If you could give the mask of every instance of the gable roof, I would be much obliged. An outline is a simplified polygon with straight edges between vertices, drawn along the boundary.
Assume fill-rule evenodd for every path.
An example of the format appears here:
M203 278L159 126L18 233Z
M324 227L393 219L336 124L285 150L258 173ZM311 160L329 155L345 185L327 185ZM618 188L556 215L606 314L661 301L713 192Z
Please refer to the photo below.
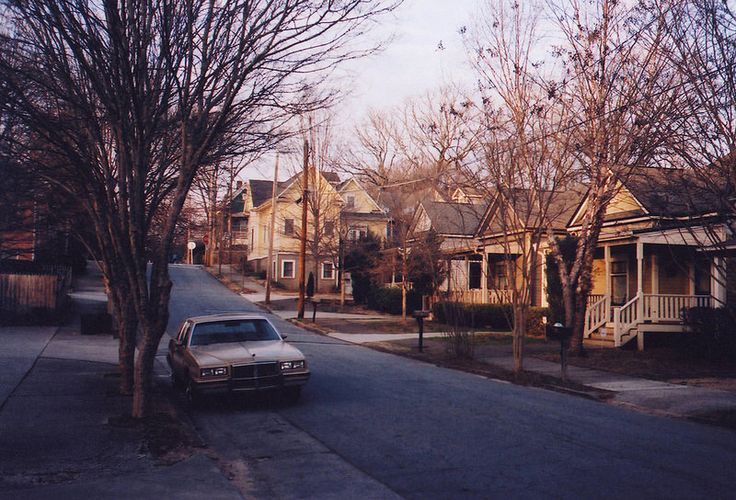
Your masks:
M271 199L273 187L273 181L268 180L250 179L249 183L253 206L256 207Z
M719 179L721 175L718 169L708 169L707 173L710 177L703 179L703 173L681 168L638 167L631 170L629 175L622 179L623 185L635 199L639 202L649 215L656 216L670 217L703 215L709 213L727 210L729 205L727 201L729 196L733 193L733 188L726 179Z
M569 220L573 217L585 192L585 188L581 185L572 185L564 190L552 191L542 191L537 195L542 197L546 208L540 211L539 198L533 199L531 190L520 188L507 190L503 193L497 193L492 203L488 204L488 208L482 219L478 229L478 235L489 234L497 234L511 229L516 230L530 230L549 226L551 229L559 231L565 230ZM514 219L505 224L498 216L499 209L503 209L506 216ZM502 195L506 201L500 200Z
M473 205L473 204L449 202L423 201L420 205L430 220L432 229L439 234L448 235L457 235L471 237L475 234L480 223L482 217L486 210L487 203Z

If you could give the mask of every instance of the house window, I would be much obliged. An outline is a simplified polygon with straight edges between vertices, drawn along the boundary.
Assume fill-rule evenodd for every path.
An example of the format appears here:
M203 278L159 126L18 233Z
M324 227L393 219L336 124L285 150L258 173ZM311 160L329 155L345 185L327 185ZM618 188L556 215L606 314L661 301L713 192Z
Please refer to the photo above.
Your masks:
M322 267L322 279L327 279L329 280L334 279L334 267L333 263L329 262L323 262Z
M334 222L332 221L326 221L324 224L324 235L327 236L333 236L334 232Z
M501 261L495 262L493 270L494 270L493 277L492 288L498 290L507 290L509 285L507 267L509 261L503 260Z
M617 306L624 305L628 299L628 261L615 261L611 263L611 298L612 304Z
M294 278L295 274L295 261L291 260L282 260L281 278Z
M352 241L356 241L363 237L366 237L368 231L366 226L354 226L349 229L348 234L348 239Z
M284 234L287 235L293 235L294 233L294 219L285 219L284 224Z
M480 289L481 287L482 266L482 262L478 260L472 260L468 262L468 289Z
M346 200L346 208L354 208L355 206L355 196L353 195L347 195Z
M711 291L710 289L711 279L711 267L710 260L706 258L699 258L695 260L694 277L694 293L697 295L710 295Z

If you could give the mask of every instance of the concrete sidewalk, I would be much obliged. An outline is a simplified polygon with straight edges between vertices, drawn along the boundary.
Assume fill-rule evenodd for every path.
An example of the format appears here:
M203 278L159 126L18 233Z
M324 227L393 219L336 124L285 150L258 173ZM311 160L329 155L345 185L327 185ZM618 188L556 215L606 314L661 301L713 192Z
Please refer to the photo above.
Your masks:
M161 463L145 449L144 429L140 426L126 424L123 417L130 412L131 398L118 395L117 342L111 335L82 336L79 332L79 312L104 309L105 299L98 270L91 268L89 274L77 283L73 297L77 315L71 323L60 328L48 327L0 328L0 365L4 368L0 376L0 498L128 498L132 499L187 498L242 498L241 494L223 474L214 461L200 449L172 464ZM162 391L167 389L168 368L157 358L156 373Z
M568 365L568 377L570 381L589 387L615 392L612 403L629 406L644 412L687 418L694 417L707 412L720 411L736 411L736 392L732 392L694 386L676 384ZM526 356L524 362L524 370L560 378L560 364ZM509 370L513 369L513 363L510 346L500 346L480 361Z

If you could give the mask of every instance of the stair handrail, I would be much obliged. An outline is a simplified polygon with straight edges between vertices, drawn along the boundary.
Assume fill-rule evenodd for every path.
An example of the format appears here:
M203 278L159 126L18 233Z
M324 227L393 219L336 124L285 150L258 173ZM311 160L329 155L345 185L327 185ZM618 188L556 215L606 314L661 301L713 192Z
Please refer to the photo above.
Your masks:
M621 347L623 336L627 334L629 330L637 325L641 321L638 317L639 308L637 306L641 296L637 295L620 307L614 307L614 343L615 347Z
M587 338L596 330L606 324L608 320L610 312L610 296L604 294L602 298L591 304L586 308L584 337Z

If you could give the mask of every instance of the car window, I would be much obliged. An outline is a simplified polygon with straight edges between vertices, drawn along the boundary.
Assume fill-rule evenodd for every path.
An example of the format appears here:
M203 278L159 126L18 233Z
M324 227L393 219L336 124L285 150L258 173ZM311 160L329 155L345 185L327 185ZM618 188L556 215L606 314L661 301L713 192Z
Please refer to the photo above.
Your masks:
M186 346L187 345L189 344L189 340L192 330L192 325L191 323L187 323L182 337L182 344Z
M237 342L252 341L262 341L279 340L280 336L266 319L247 319L243 320L217 321L202 323L195 325L191 334L191 339L190 346Z
M176 337L178 341L183 342L185 338L185 333L189 326L189 322L184 322L181 327Z

